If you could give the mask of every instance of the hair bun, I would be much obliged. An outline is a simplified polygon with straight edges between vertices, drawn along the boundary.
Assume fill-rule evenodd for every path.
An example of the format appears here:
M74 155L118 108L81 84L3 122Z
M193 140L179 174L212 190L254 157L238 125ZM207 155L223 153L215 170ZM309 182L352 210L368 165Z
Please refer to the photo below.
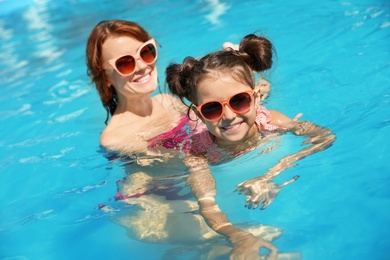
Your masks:
M272 59L274 48L271 42L267 39L263 37L260 37L254 34L249 34L242 39L240 43L239 48L240 52L246 54L242 54L242 56L248 65L254 70L259 72L272 68Z

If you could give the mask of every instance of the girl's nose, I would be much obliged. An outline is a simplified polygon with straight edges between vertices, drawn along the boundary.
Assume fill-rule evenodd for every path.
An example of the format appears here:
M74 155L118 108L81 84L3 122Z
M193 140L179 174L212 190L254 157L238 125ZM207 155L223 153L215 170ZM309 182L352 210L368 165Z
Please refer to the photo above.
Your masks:
M235 118L236 117L236 113L232 111L228 105L226 104L224 104L224 109L222 117L225 120L231 120Z

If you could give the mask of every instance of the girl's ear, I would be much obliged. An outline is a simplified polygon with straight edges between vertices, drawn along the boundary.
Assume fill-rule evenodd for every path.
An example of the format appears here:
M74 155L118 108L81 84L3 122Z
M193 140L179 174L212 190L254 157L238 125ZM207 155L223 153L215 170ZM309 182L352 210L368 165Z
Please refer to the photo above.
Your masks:
M194 105L191 105L191 111L199 118L201 118L201 116L199 112Z
M196 116L196 118L201 120L202 122L204 121L201 115L197 109L194 105L191 105L190 117L192 113L193 114L196 114L193 116Z

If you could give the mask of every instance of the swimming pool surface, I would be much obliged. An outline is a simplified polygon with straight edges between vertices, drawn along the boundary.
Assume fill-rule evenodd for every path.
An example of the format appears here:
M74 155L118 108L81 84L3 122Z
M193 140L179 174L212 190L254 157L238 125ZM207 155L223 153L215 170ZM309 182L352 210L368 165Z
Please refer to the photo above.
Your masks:
M279 182L300 174L299 180L283 189L275 201L265 211L244 209L244 197L232 192L236 184L248 178L264 173L281 158L298 147L301 141L288 136L281 137L278 150L260 156L254 151L234 161L213 167L218 186L217 201L233 223L258 223L282 229L282 235L273 242L282 253L300 252L302 259L328 260L333 259L390 259L390 163L390 3L384 0L334 1L231 0L127 1L55 0L24 1L0 0L0 104L0 170L0 259L165 259L174 259L168 254L174 251L177 259L199 259L199 252L180 251L181 246L172 244L146 243L130 238L123 227L113 222L112 217L124 208L111 201L117 212L104 212L98 209L98 204L109 200L116 193L116 181L125 175L121 161L111 162L107 160L98 143L106 115L95 90L86 75L85 44L90 31L102 19L125 19L137 22L150 31L161 45L158 62L160 83L164 83L164 68L172 61L181 61L186 55L199 56L219 48L224 41L238 42L244 35L255 32L263 34L274 43L278 56L271 73L272 93L265 105L291 116L303 111L304 118L332 129L338 140L328 149L299 161L296 167L286 170L278 178Z

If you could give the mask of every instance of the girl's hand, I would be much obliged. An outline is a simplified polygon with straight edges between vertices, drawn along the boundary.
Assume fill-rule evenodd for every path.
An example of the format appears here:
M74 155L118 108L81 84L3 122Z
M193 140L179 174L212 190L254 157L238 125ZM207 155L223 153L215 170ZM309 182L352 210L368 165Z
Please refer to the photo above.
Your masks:
M234 50L238 50L239 48L239 44L234 44L230 42L224 42L222 46L223 49L226 50L230 48Z
M230 238L230 241L233 245L233 250L230 256L230 260L249 260L256 259L254 260L260 259L260 248L263 247L269 250L270 252L266 259L271 260L276 260L278 255L278 251L276 247L270 243L262 239L255 236L248 232L239 232Z
M281 188L285 186L299 178L299 176L296 176L280 185L275 184L269 176L265 175L240 183L237 187L236 191L243 194L247 196L246 205L244 205L250 209L253 208L255 209L262 205L261 209L265 209L276 197L280 193Z

